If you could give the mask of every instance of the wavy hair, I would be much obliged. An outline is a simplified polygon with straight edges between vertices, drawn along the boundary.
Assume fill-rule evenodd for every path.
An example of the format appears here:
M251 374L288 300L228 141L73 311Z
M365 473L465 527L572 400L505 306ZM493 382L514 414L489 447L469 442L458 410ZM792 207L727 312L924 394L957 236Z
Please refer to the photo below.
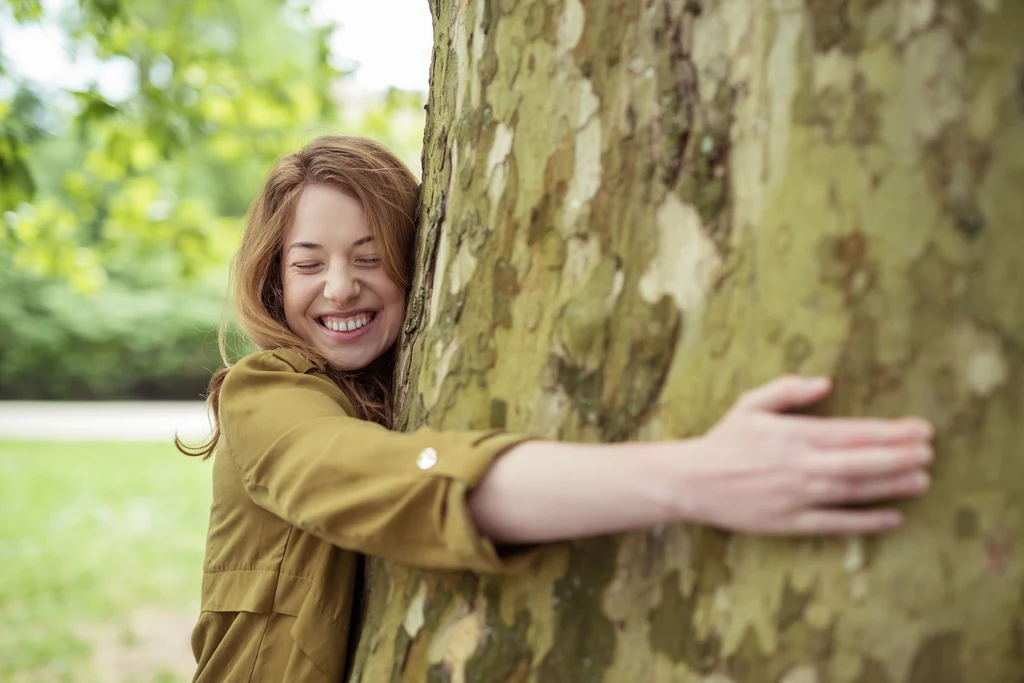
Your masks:
M318 138L300 150L278 161L250 208L242 240L231 266L229 297L238 326L257 350L292 349L308 360L328 367L328 375L346 393L361 418L392 426L391 376L394 363L394 349L361 371L342 372L326 366L326 359L287 327L284 310L281 274L281 258L284 240L303 189L315 185L332 186L360 201L388 276L397 285L407 292L411 281L411 262L415 233L415 209L418 196L418 181L403 163L385 147L369 139L351 136L327 136ZM175 437L175 446L186 455L210 457L221 436L218 412L221 386L232 364L228 348L229 319L226 314L220 325L218 338L223 367L212 375L206 399L211 415L211 436L193 448Z

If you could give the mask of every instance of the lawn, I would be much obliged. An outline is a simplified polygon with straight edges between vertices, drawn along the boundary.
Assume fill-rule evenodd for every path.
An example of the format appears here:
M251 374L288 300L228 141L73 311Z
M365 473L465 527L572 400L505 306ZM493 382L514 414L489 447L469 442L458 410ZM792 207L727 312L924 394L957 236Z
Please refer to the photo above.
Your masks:
M0 441L0 681L23 683L170 683L189 679L188 632L197 613L203 551L209 503L210 462L184 457L168 444L90 443L29 443Z

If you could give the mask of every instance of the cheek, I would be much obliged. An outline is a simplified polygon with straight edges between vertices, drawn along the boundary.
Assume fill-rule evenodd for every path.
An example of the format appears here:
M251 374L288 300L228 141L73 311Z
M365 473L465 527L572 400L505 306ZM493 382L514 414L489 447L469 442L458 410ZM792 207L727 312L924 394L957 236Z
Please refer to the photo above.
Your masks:
M310 300L309 292L307 291L309 287L302 287L300 282L290 279L286 276L282 278L282 292L283 306L286 319L290 322L294 322L302 318Z
M393 315L399 318L404 318L406 306L406 292L398 288L393 288L390 298L389 305L391 307Z
M388 282L389 287L384 297L389 325L392 329L396 338L400 332L403 325L406 309L406 292Z
M384 273L382 268L373 280L371 286L374 292L385 308L389 317L397 313L404 316L406 291L395 285Z

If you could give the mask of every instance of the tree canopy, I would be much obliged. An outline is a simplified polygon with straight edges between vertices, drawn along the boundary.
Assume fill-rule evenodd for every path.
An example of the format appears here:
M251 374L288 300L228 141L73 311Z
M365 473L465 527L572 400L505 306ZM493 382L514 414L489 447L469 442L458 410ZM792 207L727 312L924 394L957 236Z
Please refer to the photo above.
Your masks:
M309 2L276 0L194 0L183 4L152 0L86 0L45 3L17 0L3 19L7 32L44 27L70 63L96 63L96 78L72 86L34 81L23 74L0 41L0 205L4 218L0 236L0 282L9 297L0 307L0 397L103 397L141 395L194 395L216 360L210 345L221 307L227 261L236 246L246 208L273 160L318 134L343 131L371 134L413 162L418 156L422 122L421 94L394 91L348 108L341 93L348 73L329 50L333 26L315 21ZM117 369L117 359L142 353L148 357L132 370L157 378L132 377ZM184 372L191 377L184 388L163 382ZM91 363L96 356L110 356L112 363ZM98 76L111 73L115 89Z

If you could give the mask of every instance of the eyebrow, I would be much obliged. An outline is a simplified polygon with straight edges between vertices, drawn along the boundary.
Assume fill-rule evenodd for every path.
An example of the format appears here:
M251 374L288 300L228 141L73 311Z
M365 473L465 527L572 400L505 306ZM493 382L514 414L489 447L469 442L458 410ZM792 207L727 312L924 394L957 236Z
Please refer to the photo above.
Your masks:
M286 253L296 248L317 249L321 249L322 245L314 243L308 242L297 242L290 245L286 251Z
M296 248L317 249L321 249L324 247L318 243L306 242L297 242L290 245L286 251L287 253ZM374 237L370 235L359 239L352 244L352 247L357 247L370 242L374 241Z

